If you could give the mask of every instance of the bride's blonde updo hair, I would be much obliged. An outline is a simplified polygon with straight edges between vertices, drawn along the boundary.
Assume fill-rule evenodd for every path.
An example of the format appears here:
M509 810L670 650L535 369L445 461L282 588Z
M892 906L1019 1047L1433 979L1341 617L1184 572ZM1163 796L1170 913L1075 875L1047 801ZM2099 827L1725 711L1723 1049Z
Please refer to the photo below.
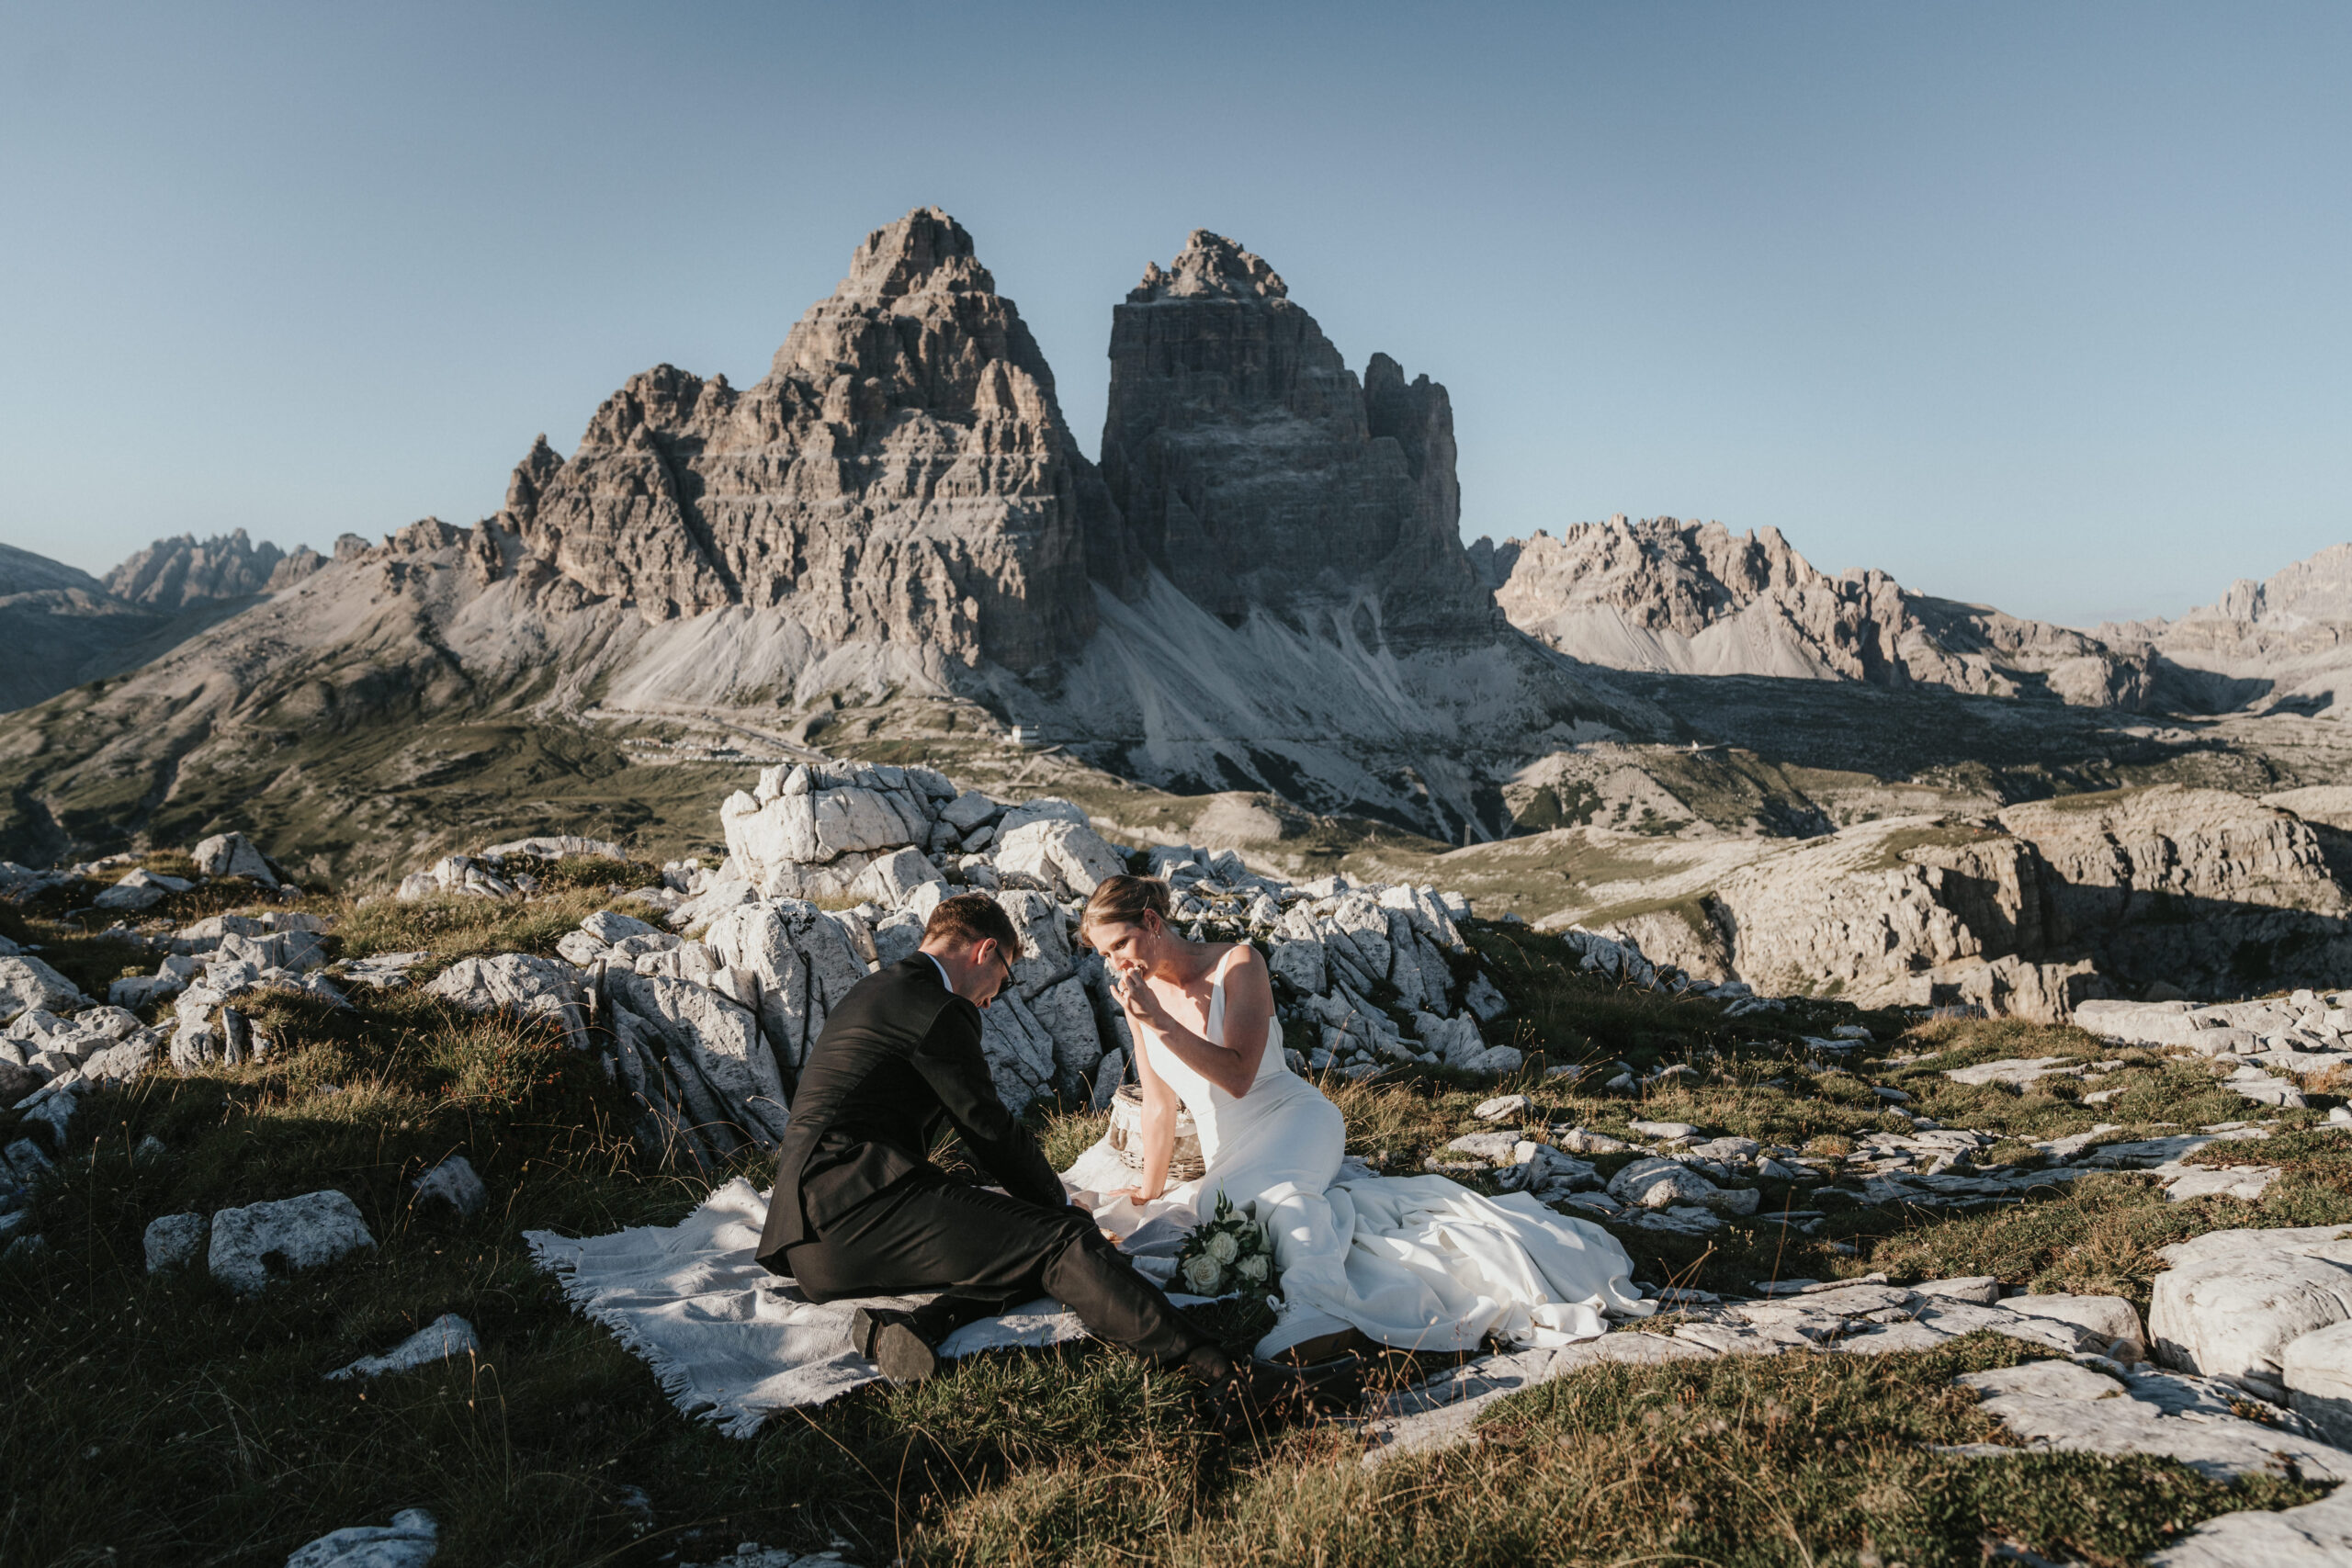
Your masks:
M1146 912L1157 914L1164 924L1170 919L1171 897L1170 885L1160 878L1121 874L1104 879L1089 898L1080 918L1079 933L1083 942L1089 931L1104 926L1142 925Z

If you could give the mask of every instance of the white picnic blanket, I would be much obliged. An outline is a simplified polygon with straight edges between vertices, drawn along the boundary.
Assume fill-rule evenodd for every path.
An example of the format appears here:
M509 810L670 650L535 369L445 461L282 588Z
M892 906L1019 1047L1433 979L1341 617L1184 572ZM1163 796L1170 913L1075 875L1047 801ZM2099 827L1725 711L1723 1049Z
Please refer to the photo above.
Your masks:
M791 1282L764 1270L752 1257L767 1212L767 1197L740 1177L721 1187L676 1225L630 1227L611 1235L574 1239L538 1230L524 1235L537 1263L557 1275L568 1300L649 1363L680 1410L718 1421L728 1436L748 1438L775 1411L823 1402L880 1377L873 1364L848 1348L848 1321L858 1302L809 1303ZM965 1326L941 1345L954 1358L990 1348L1046 1346L1086 1334L1077 1316L1047 1297L1004 1314ZM876 1304L912 1306L927 1297L874 1297ZM1178 1304L1198 1304L1200 1297L1170 1295Z

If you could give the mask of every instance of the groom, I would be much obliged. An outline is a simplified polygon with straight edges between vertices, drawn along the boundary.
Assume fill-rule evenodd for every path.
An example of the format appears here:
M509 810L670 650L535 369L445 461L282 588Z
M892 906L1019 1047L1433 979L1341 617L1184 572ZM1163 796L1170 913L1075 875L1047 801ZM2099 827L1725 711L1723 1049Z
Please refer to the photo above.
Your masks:
M862 1307L852 1317L853 1348L895 1382L919 1381L937 1370L936 1345L957 1327L1046 1293L1065 1303L1096 1334L1161 1365L1184 1367L1212 1387L1228 1421L1282 1393L1326 1394L1340 1381L1329 1372L1307 1380L1262 1365L1241 1369L1132 1267L1082 1210L1073 1207L1035 1140L998 1098L981 1046L981 1012L1009 983L1022 943L1005 911L984 892L944 898L928 920L919 952L860 981L831 1013L799 1075L757 1260L818 1302L885 1294L942 1292L912 1314ZM927 1158L936 1135L947 1126L1005 1190L999 1194L954 1179Z

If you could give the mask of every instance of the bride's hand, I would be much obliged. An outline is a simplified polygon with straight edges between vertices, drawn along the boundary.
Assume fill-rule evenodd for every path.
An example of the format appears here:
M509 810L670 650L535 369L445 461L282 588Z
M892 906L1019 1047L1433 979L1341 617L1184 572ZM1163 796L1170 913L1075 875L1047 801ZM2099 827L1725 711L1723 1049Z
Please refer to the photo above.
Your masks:
M1147 1194L1141 1187L1133 1187L1126 1189L1113 1190L1102 1194L1107 1201L1123 1199L1137 1206L1156 1201L1159 1194Z
M1114 976L1113 981L1114 993L1131 1018L1148 1024L1159 1025L1167 1016L1165 1008L1146 984L1140 971L1122 970Z

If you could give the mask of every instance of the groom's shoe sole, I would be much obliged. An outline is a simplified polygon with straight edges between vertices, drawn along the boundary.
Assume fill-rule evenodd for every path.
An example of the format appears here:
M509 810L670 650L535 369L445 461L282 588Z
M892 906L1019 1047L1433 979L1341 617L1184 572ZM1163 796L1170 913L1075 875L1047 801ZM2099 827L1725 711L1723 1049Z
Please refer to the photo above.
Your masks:
M870 1355L887 1380L895 1385L926 1381L939 1370L935 1349L910 1326L904 1322L884 1322L874 1331Z
M939 1363L933 1348L910 1325L909 1314L892 1310L860 1307L854 1311L850 1326L851 1345L855 1353L876 1362L887 1380L894 1383L922 1382L937 1372Z

